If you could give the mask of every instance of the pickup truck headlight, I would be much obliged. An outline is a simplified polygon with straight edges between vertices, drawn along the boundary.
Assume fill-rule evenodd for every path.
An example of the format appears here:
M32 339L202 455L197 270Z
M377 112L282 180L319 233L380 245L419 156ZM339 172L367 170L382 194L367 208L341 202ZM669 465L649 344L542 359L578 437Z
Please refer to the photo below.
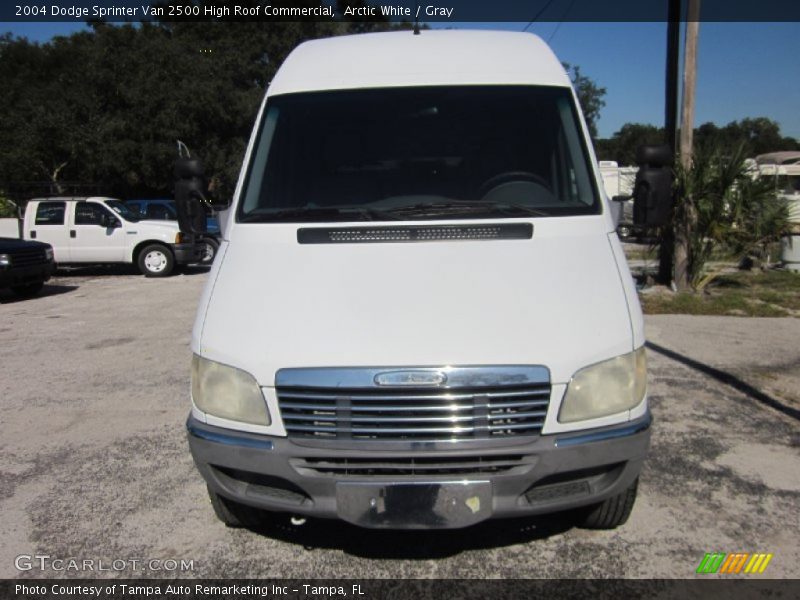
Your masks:
M193 401L200 410L215 417L259 425L267 426L272 422L261 390L253 376L239 369L225 365L194 355L192 360L191 375L191 387Z
M7 254L0 254L0 267L6 267L10 266L11 262L11 257Z
M633 352L580 369L572 378L568 385L559 414L559 422L572 422L605 416L631 409L639 404L643 400L646 389L646 359L644 345Z
M46 248L45 249L45 256L47 261L52 261L54 257L53 249L50 247Z

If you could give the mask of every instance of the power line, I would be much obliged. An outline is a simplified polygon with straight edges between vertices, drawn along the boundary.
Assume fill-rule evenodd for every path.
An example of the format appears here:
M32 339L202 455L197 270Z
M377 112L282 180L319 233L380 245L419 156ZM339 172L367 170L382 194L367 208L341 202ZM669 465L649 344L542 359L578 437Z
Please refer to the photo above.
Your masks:
M535 15L522 31L527 31L533 24L547 9L555 0L549 0Z
M559 30L564 21L568 15L571 9L574 4L575 0L571 0L566 10L562 16L556 27L553 31L548 38L547 42L548 46L552 40L555 36Z

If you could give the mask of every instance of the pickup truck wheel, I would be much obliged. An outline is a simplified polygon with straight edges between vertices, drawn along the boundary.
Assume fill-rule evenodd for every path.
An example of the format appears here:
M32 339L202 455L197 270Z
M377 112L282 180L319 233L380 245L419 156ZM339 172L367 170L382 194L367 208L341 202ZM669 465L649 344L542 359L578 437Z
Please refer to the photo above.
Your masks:
M215 240L211 239L203 239L201 243L202 245L202 256L200 264L207 266L212 264L215 256L218 249L218 244Z
M175 261L171 251L165 246L161 244L152 244L142 249L138 256L138 266L141 273L147 277L167 277L173 270Z
M42 282L38 282L19 286L14 286L11 288L14 293L19 296L24 297L29 297L33 296L37 294L42 290L44 283Z
M620 494L607 499L601 503L590 507L581 514L580 526L589 529L613 529L622 525L629 519L637 495L638 477L630 487Z
M223 522L227 527L236 528L244 527L249 528L257 528L263 521L263 511L244 505L235 502L221 496L207 487L208 494L215 514L219 520Z

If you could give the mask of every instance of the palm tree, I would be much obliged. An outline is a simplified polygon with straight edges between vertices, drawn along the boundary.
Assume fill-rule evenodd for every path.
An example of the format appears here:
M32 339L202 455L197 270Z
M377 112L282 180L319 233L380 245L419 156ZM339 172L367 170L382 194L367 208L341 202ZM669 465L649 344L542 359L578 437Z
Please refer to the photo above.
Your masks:
M766 178L759 178L746 166L744 148L740 145L727 155L720 147L697 149L689 166L677 165L675 183L675 234L676 244L675 281L679 290L701 290L721 272L706 272L705 267L715 248L725 247L740 259L749 256L764 258L768 244L779 240L788 227L788 206L776 193L773 182Z

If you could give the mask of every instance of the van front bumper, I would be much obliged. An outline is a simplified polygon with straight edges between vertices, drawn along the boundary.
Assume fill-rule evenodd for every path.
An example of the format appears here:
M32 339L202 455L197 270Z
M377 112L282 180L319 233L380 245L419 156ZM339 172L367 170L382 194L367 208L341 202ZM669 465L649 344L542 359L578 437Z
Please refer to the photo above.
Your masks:
M594 504L625 491L639 475L649 445L651 418L649 412L645 417L616 426L515 440L505 445L470 442L451 444L411 444L404 450L357 449L352 441L346 449L339 443L302 442L284 438L243 433L204 424L190 416L187 422L188 438L194 461L211 490L230 500L258 508L309 516L340 519L369 528L460 528L488 519L549 513Z

